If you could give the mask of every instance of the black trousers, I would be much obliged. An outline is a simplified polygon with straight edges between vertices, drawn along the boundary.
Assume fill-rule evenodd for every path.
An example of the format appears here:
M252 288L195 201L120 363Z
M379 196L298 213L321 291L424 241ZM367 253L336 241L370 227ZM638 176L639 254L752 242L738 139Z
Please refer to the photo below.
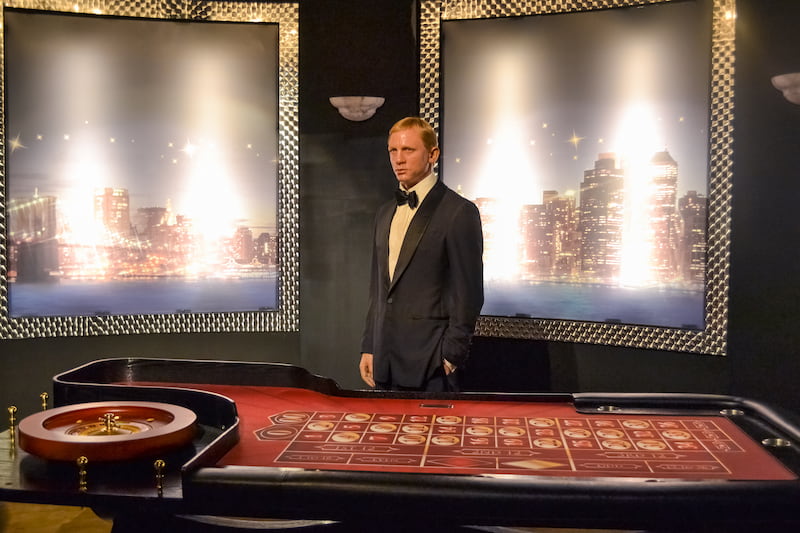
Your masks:
M441 365L433 375L420 387L405 387L392 382L387 383L381 382L376 382L376 389L398 391L444 392L460 392L460 371L457 369L449 374L446 374L444 369Z

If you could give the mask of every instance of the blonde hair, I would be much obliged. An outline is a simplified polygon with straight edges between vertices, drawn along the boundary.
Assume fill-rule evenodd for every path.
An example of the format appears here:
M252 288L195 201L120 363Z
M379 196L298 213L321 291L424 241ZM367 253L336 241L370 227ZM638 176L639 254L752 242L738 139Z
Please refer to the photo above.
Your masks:
M423 143L426 149L430 150L438 147L438 141L436 133L431 125L423 119L418 117L406 117L395 123L389 130L389 136L399 131L414 128L419 128Z

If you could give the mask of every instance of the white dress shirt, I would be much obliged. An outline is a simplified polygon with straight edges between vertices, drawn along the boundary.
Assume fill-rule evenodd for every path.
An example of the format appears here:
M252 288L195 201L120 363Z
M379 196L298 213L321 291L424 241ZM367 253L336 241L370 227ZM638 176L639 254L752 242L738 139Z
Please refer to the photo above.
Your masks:
M401 205L397 207L392 220L389 236L389 278L392 280L402 245L407 231L413 217L417 210L424 200L427 195L436 183L437 177L432 173L425 178L410 189L406 190L407 193L416 192L418 199L417 208L412 208L407 204Z

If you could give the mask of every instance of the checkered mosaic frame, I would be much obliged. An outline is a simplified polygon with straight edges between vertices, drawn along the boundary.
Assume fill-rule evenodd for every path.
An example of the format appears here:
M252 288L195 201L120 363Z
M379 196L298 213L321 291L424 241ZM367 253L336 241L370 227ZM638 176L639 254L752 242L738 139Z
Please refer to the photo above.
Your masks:
M713 0L712 57L710 127L710 165L706 268L705 325L703 331L633 325L538 319L495 317L480 317L477 334L489 336L612 345L668 351L726 355L727 346L730 227L731 209L734 75L736 0ZM552 14L665 3L673 0L519 0L508 2L497 0L422 0L420 14L420 114L438 130L440 123L440 27L443 20L470 19Z
M299 327L299 141L298 118L298 3L230 2L226 1L172 0L6 0L3 7L94 15L179 20L254 23L277 23L279 27L279 104L278 235L281 242L277 310L240 313L212 313L121 316L47 317L11 318L8 313L8 285L6 257L6 224L5 151L0 156L0 286L0 338L16 338L169 333L220 332L296 331ZM0 101L0 137L5 138L5 106L3 96ZM5 94L5 79L0 77L0 90ZM4 62L4 51L0 48L0 62ZM0 24L0 46L2 46L2 28ZM4 69L0 69L0 76L4 76Z

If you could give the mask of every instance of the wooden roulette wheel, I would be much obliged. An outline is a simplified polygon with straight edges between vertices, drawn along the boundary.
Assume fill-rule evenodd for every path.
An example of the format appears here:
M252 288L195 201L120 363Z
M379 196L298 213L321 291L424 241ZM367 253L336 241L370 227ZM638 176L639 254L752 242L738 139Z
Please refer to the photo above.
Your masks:
M122 461L153 456L179 448L191 442L196 432L196 416L194 412L183 407L165 403L130 401L105 401L70 405L39 412L21 420L18 427L20 448L31 454L47 459L59 461L74 461L83 455L93 462Z

